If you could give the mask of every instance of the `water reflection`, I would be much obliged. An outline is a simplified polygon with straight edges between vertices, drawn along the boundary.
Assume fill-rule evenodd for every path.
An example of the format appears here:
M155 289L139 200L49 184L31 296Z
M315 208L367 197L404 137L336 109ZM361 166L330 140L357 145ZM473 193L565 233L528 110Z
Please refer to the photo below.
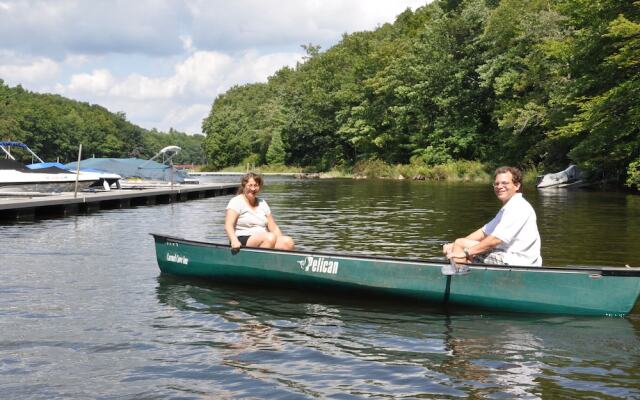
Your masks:
M640 362L638 331L628 319L553 317L531 317L469 313L447 313L402 302L393 303L261 288L246 288L159 277L157 295L160 305L177 311L171 315L172 324L183 327L185 340L201 337L205 321L214 321L217 328L207 331L208 341L201 338L195 342L207 346L225 364L241 374L272 382L279 381L281 389L323 397L357 393L365 397L402 396L450 396L540 398L563 396L574 397L579 393L602 396L638 397L640 393L636 383L640 377L637 368ZM189 321L201 321L193 327Z
M628 251L629 244L638 238L638 229L629 217L634 212L627 207L625 196L619 193L597 192L574 190L553 189L538 191L539 204L538 219L544 233L543 244L548 259L558 264L581 264L622 266L627 264L639 266L638 259Z

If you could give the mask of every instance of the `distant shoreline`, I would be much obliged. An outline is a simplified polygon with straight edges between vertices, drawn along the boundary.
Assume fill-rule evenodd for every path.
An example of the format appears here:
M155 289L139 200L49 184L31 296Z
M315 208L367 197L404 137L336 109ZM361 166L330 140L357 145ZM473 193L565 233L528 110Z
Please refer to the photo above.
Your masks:
M241 176L247 173L245 172L187 172L191 176ZM276 172L266 172L264 173L260 173L260 175L270 176L290 176L294 177L301 174L300 173L284 172L280 173Z

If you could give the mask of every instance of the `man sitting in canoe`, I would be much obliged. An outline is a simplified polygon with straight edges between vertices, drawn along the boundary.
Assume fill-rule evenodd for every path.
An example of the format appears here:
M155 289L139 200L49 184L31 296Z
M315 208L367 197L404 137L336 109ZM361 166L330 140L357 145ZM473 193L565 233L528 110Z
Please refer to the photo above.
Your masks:
M263 199L259 199L257 195L263 186L263 181L260 175L250 172L243 176L237 195L230 200L227 206L225 221L225 230L229 239L232 249L236 250L243 246L252 247L272 248L290 250L294 249L294 243L291 237L283 235L275 221L267 202Z
M522 174L519 169L512 167L500 167L494 173L494 191L503 206L494 218L481 228L465 237L456 239L454 243L448 243L443 246L443 252L449 259L453 259L457 263L467 263L472 262L479 263L542 266L542 260L540 252L541 242L536 222L536 215L534 209L522 196Z

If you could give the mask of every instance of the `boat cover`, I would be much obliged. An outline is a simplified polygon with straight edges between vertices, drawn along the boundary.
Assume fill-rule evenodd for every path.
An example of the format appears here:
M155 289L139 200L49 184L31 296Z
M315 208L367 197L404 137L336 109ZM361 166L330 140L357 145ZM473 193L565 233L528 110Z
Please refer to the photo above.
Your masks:
M56 167L62 169L66 169L64 165L64 164L57 162L44 162L40 163L35 163L27 165L28 168L33 170L37 170L45 168L54 167Z
M91 169L118 174L124 178L136 178L154 180L171 181L173 176L173 181L179 183L183 183L188 176L187 172L173 168L173 172L171 171L172 167L158 162L136 158L91 158L80 161L80 166L82 170ZM74 170L77 168L77 161L63 165L65 169Z
M68 174L71 172L65 169L61 168L54 165L48 166L35 170L29 168L23 164L17 161L8 159L0 159L0 169L7 170L15 170L24 173L50 173L59 174L61 173Z

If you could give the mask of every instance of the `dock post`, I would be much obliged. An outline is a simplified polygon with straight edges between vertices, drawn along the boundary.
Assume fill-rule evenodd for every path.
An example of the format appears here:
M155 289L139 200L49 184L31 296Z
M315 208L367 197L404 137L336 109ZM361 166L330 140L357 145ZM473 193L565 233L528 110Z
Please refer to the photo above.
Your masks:
M80 171L80 167L82 148L82 144L80 144L79 147L78 160L77 165L76 178L75 183L74 198L77 198L78 187L79 175Z
M78 214L79 206L78 204L69 204L64 207L63 213L65 216Z
M15 212L15 216L16 220L23 221L31 221L35 220L35 208L23 208L21 209L17 209Z
M119 208L130 208L131 206L131 200L129 199L121 199L119 203Z

